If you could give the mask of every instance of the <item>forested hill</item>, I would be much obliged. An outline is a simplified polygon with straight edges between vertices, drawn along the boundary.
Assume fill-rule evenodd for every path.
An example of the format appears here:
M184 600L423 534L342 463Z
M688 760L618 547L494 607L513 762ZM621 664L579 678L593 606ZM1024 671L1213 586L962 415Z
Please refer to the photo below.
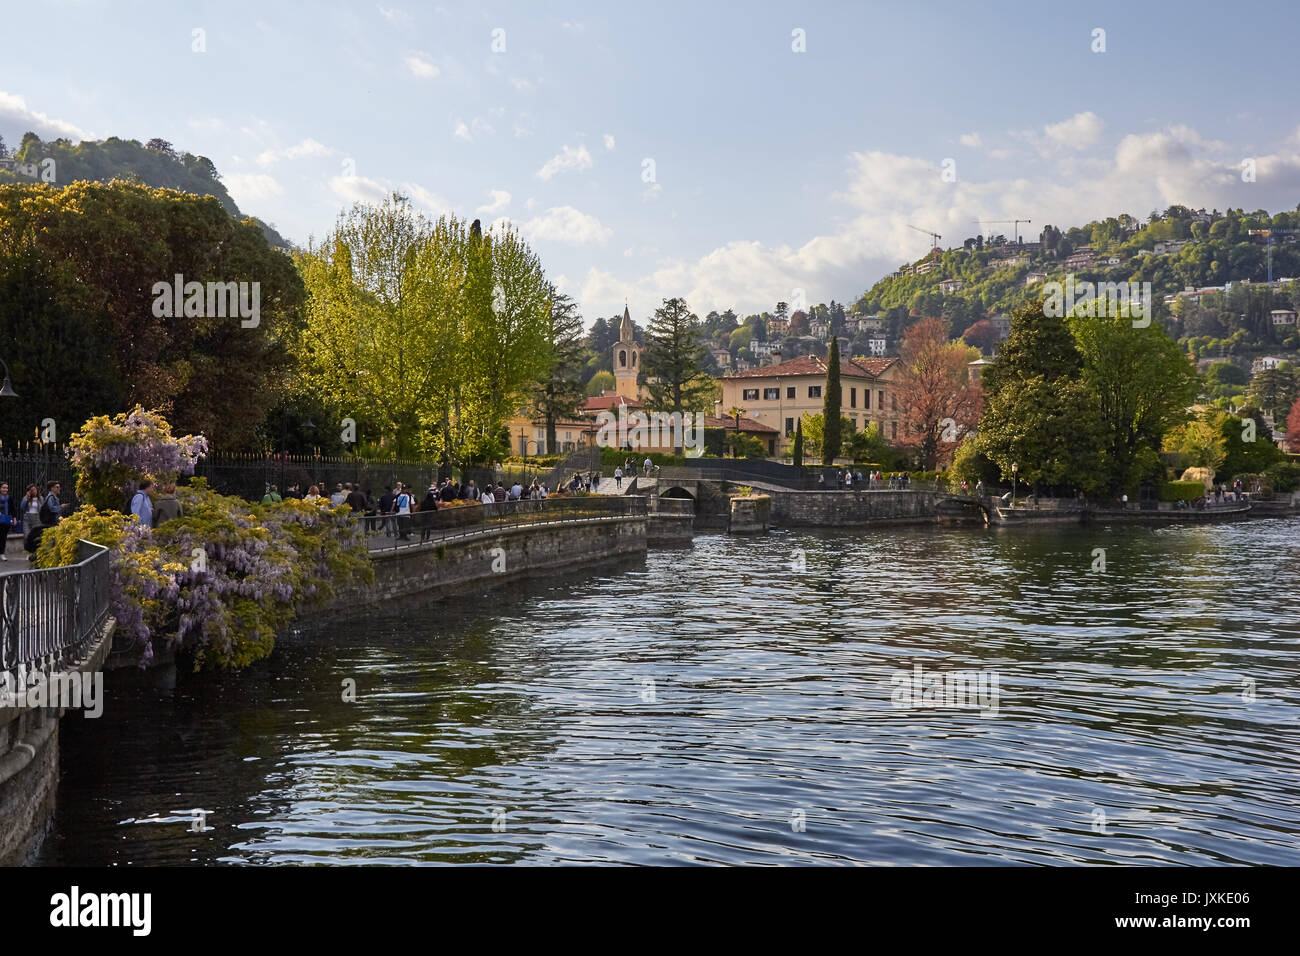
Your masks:
M1268 277L1266 236L1250 234L1252 230L1272 229L1272 279L1300 276L1300 212L1194 210L1174 205L1162 213L1153 211L1145 222L1125 214L1063 230L1052 225L1014 240L1003 235L971 237L957 248L935 251L877 282L859 300L854 311L864 315L895 311L901 315L945 315L955 336L985 316L1005 313L1042 292L1041 282L1074 274L1076 281L1151 281L1157 319L1178 322L1162 299L1189 287L1200 289L1234 283L1265 283ZM1300 282L1274 288L1278 299L1287 299L1300 290Z
M84 141L75 145L63 138L44 143L35 133L27 132L17 147L6 151L0 139L0 156L7 155L21 164L34 164L39 168L44 159L54 159L53 181L57 186L77 181L109 182L114 179L126 179L157 188L170 188L197 195L213 195L233 216L246 218L220 181L220 175L210 159L187 152L178 152L164 140L154 139L143 145L137 141L113 137L100 141ZM288 250L289 244L275 229L253 216L271 246ZM32 177L8 168L0 168L0 184L32 182Z

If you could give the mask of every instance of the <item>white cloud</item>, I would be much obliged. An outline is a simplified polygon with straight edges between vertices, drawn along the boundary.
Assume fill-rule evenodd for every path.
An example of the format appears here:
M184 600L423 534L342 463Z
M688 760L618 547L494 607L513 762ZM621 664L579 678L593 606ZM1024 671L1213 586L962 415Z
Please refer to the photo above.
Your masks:
M330 179L329 186L335 196L347 203L381 204L394 192L407 196L424 211L436 217L451 212L451 205L445 199L414 182L395 183L388 180L377 180L360 176L337 176Z
M21 136L28 131L34 132L43 140L66 138L73 141L92 139L93 134L73 124L51 117L46 114L28 109L24 98L20 95L0 91L0 131L8 132L12 138L11 147L18 147Z
M195 130L211 132L219 131L225 128L225 124L221 119L213 117L207 117L205 118L192 118L187 121L188 127Z
M657 200L663 193L662 185L656 182L649 184L642 192L641 197L643 202L649 202Z
M1099 140L1104 124L1100 117L1089 110L1075 115L1061 122L1047 125L1044 129L1045 136L1050 143L1056 146L1068 149L1082 149L1093 145Z
M481 117L474 117L468 124L458 117L455 123L453 132L454 136L467 142L472 142L483 135L491 135L494 131L494 127L485 119Z
M520 114L515 121L513 128L514 136L520 138L532 135L536 129L536 122L529 114Z
M521 92L526 92L532 89L533 85L528 79L520 77L512 77L511 82L515 89Z
M381 15L391 23L398 24L406 22L410 16L403 10L396 8L389 8L379 5L378 9Z
M273 177L264 173L227 173L221 179L232 197L241 208L247 211L247 203L254 202L274 197L283 193L283 189Z
M604 146L606 150L613 150L615 147L615 139L612 134L606 133L603 137Z
M553 157L544 164L536 175L544 181L548 181L561 171L590 169L593 164L593 160L585 145L580 145L576 150L565 144L561 153Z
M910 223L942 233L941 247L956 246L979 229L971 220L1004 220L1030 215L1034 223L1021 231L1032 240L1045 223L1064 228L1125 212L1144 219L1149 211L1178 203L1196 208L1293 208L1300 189L1300 136L1287 141L1273 153L1256 155L1257 182L1241 183L1240 157L1226 144L1207 140L1188 127L1176 126L1162 131L1125 135L1111 152L1092 155L1060 154L1018 167L1015 177L979 180L963 175L954 183L945 183L932 159L878 152L853 153L843 187L834 195L847 214L841 226L796 245L772 245L743 240L723 242L702 256L662 260L647 274L623 276L592 267L568 289L591 314L603 314L624 301L657 302L666 296L683 295L697 312L729 306L748 311L767 308L802 287L812 302L854 297L901 263L915 261L929 249L929 238L908 228ZM1085 132L1100 129L1099 121L1086 120L1076 125Z
M364 203L382 203L389 195L391 191L386 184L366 177L356 176L337 176L330 179L329 184L332 191L337 197L349 203L359 202Z
M404 62L410 73L419 78L436 78L440 72L438 66L434 64L430 56L426 53L417 51L405 57Z
M982 143L980 135L977 131L963 134L959 137L959 141L962 146L978 149L982 147Z
M283 159L295 159L307 157L316 157L332 155L335 151L311 138L307 138L292 146L281 150L265 150L257 158L258 165L269 166Z
M577 245L604 244L613 234L613 230L602 225L597 218L568 205L549 208L539 216L520 222L513 223L529 241L547 240ZM496 222L509 223L509 219L501 219Z
M488 192L491 198L491 202L485 205L478 207L476 211L488 215L493 215L502 212L509 204L511 200L511 195L509 191L493 189Z

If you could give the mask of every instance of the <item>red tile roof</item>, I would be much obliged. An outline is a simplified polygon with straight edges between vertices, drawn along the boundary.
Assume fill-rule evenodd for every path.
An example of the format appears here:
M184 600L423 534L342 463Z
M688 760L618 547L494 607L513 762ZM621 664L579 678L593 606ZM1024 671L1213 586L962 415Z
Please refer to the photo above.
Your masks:
M744 416L739 417L739 432L763 432L778 433L778 429ZM705 428L712 428L737 430L736 416L705 416Z
M611 409L624 404L630 409L638 409L643 407L643 403L637 399L625 398L621 396L615 391L604 390L599 396L587 397L580 407L580 411L593 412Z
M804 356L785 361L777 365L764 366L724 376L724 380L748 378L757 378L814 375L825 376L828 367L825 358L811 356ZM841 359L840 366L841 376L878 377L895 362L897 358L871 357L872 358Z

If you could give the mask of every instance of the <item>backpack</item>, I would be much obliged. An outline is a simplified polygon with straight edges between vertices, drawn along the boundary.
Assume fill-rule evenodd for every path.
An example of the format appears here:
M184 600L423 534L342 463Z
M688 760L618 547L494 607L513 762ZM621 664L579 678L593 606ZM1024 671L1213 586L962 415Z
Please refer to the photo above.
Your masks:
M43 525L51 525L55 524L57 520L55 516L52 508L49 503L48 495L43 502L40 509L39 514L40 519Z

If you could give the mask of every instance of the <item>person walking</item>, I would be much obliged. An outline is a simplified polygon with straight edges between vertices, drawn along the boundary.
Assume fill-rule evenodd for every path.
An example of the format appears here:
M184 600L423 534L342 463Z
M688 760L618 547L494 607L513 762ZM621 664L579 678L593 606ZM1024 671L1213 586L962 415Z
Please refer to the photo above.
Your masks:
M270 484L268 490L262 500L262 504L279 503L283 500L279 493L276 485Z
M649 478L653 467L653 462L648 456L644 461L644 469L645 477Z
M434 485L430 485L424 498L419 505L421 533L421 543L427 542L432 535L433 515L438 510L438 488Z
M347 494L341 483L336 483L336 488L330 497L330 502L332 507L337 507L343 504L346 500Z
M619 491L621 491L622 480L623 476L623 471L621 466L617 466L614 472L614 477L616 482L616 486Z
M410 540L411 518L411 507L412 503L411 496L403 484L399 482L397 486L397 493L394 503L394 508L397 516L398 540Z
M315 502L320 500L321 496L317 485L311 484L304 499L306 501Z
M366 497L356 485L349 485L350 490L345 500L353 515L359 515L365 512L367 505L367 501Z
M9 534L20 522L21 511L17 500L12 496L7 482L0 482L0 561L8 561L5 551Z
M153 486L153 481L148 478L143 478L130 499L129 513L135 516L143 527L150 528L154 527L153 514L153 504L150 490Z
M42 498L36 484L30 484L27 489L20 505L21 517L25 530L29 530L40 525L40 512L42 504Z
M176 485L172 482L168 482L162 486L162 494L154 506L153 514L154 527L158 527L167 521L183 518L183 508L176 494Z

